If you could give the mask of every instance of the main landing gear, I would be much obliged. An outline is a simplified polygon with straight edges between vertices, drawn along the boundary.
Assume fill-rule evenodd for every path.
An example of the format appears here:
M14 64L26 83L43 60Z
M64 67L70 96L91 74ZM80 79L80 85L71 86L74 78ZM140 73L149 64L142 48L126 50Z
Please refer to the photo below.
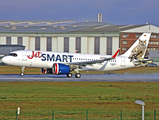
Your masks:
M73 70L76 72L75 76L76 78L80 78L81 77L81 73L80 75L79 71L80 70L78 66L77 68ZM67 76L67 77L71 78L72 77L72 73L68 73Z
M80 78L81 76L81 74L80 73L76 73L75 76L76 78ZM72 76L72 73L68 73L67 76L69 78L73 77Z
M78 66L74 71L76 71L75 77L78 78L82 77L81 76L81 73L80 75L79 71L80 70Z
M68 73L67 76L67 77L71 78L72 77L72 73Z
M76 73L75 76L76 78L80 78L81 76L81 74L80 73Z
M22 72L20 74L22 77L24 74L25 67L22 67Z

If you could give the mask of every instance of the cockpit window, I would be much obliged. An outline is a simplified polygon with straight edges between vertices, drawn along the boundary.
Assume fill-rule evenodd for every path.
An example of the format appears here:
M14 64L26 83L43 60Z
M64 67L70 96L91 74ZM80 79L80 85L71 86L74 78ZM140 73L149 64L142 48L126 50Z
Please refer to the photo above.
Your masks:
M10 53L9 56L12 56L17 57L17 54L15 53Z

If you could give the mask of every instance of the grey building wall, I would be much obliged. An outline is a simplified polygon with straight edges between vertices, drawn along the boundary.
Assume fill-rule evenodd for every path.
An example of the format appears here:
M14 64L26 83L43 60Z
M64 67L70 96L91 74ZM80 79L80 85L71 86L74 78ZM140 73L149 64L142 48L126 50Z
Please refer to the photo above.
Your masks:
M19 45L0 45L0 54L1 56L6 55L8 55L10 52L18 50L24 50L25 48L25 46Z

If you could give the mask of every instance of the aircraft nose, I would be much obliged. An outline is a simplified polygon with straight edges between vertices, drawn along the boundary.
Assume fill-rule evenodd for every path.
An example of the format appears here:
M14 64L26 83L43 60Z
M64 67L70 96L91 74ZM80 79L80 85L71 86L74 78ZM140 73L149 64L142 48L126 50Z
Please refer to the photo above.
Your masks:
M3 57L2 60L3 63L7 63L9 61L7 57Z

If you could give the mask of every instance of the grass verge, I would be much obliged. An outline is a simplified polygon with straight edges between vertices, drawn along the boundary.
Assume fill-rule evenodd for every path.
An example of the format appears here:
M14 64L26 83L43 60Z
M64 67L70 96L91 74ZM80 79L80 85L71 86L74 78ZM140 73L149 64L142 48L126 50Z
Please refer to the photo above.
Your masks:
M5 111L13 111L17 110L17 107L21 107L21 115L18 117L22 119L25 118L32 119L30 118L39 119L52 119L52 110L54 110L54 114L56 119L78 119L76 118L82 119L86 117L86 112L88 109L88 116L94 118L109 118L111 119L116 118L120 118L120 111L123 110L123 114L126 119L130 118L139 119L141 115L141 106L134 104L135 100L142 100L146 103L145 108L146 112L145 118L148 119L153 118L153 113L154 109L159 109L159 82L38 82L34 81L30 82L25 82L15 81L13 82L0 82L0 119L6 119L9 117L15 117L15 112L9 113L11 114L6 114Z

